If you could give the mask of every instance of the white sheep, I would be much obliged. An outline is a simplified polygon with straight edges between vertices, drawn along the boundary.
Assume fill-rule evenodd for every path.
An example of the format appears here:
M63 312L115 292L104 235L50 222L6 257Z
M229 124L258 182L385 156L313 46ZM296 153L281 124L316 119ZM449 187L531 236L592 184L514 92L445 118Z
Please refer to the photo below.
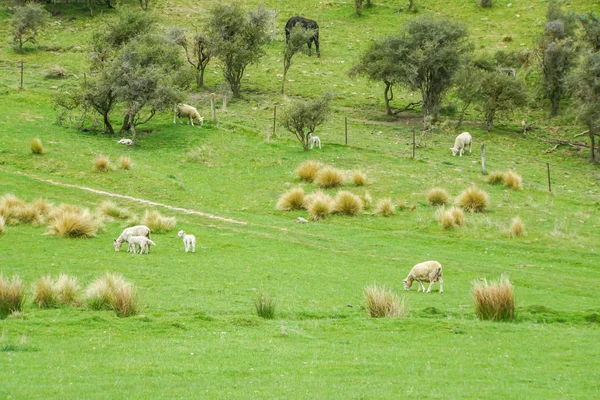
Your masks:
M196 240L195 236L190 234L185 234L184 230L180 230L177 235L177 236L182 238L184 245L186 254L188 252L189 252L191 246L191 248L193 253L195 253Z
M142 236L150 238L150 230L147 226L143 225L138 225L132 227L126 228L117 239L114 239L113 244L115 251L119 251L121 246L123 242L129 242L129 238L132 236Z
M316 144L320 150L321 148L321 143L320 138L316 136L311 136L313 135L309 133L308 138L308 142L310 145L310 149L312 149Z
M469 146L469 151L471 155L472 147L472 136L467 132L463 132L457 136L455 140L454 147L450 148L454 157L458 152L461 157L464 150L467 145Z
M150 245L157 245L153 241L144 236L129 236L128 241L129 246L128 250L136 254L136 248L139 247L139 254L145 253L148 254Z
M194 107L186 104L179 103L175 106L174 111L174 118L173 123L175 124L177 118L183 118L187 117L189 121L188 120L188 124L194 125L193 119L195 118L202 127L204 119Z
M415 265L411 270L408 275L403 281L404 289L410 291L413 281L417 281L419 285L418 292L421 291L425 292L425 288L422 282L429 282L429 286L426 293L430 293L433 282L439 282L440 288L439 292L443 293L442 267L440 263L436 261L427 261Z
M123 138L119 140L118 143L125 145L132 145L133 143L132 139L129 139Z

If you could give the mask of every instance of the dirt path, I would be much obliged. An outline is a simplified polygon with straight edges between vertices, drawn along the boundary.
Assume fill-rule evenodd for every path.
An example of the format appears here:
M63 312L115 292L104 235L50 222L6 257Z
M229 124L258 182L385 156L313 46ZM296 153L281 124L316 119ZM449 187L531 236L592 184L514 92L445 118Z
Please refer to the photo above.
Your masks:
M73 188L107 196L117 198L133 201L140 203L159 207L163 207L170 210L177 211L187 214L195 215L230 223L243 225L247 225L247 222L239 220L223 217L207 213L201 211L172 206L165 204L121 194L104 191L78 185L64 183L42 178L37 176L28 174L21 172L15 172L15 174L21 175L42 182L63 187Z

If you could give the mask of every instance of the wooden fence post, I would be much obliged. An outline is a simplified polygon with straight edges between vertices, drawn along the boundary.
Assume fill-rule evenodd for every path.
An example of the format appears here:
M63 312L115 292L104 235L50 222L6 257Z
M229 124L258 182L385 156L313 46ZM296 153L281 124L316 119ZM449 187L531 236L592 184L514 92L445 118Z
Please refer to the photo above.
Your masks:
M416 153L416 131L414 128L412 131L412 158L415 159Z
M24 72L24 62L22 61L20 61L20 89L23 89L23 85L24 77L23 78Z
M485 144L482 144L481 151L481 158L482 174L485 175L487 174L486 169L486 157L485 148Z
M345 118L345 145L348 145L348 130L347 117L343 117Z
M272 135L275 135L276 131L276 105L274 105L273 112L273 128Z
M216 121L215 101L216 94L215 93L211 93L210 95L211 109L211 115L213 123L215 121Z
M550 170L550 166L548 162L547 164L547 169L548 181L548 185L549 191L551 194L551 181Z

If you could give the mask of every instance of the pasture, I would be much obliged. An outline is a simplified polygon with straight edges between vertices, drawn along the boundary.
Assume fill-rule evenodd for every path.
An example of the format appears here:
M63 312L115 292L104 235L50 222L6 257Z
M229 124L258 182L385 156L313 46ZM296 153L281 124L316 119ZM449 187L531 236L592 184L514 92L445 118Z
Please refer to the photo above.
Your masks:
M86 69L85 42L92 26L103 19L101 12L91 19L78 3L69 5L40 36L38 44L19 54L12 50L8 8L0 4L0 197L10 192L28 203L40 198L95 209L108 198L139 216L149 209L177 219L176 229L151 235L156 245L148 255L113 251L112 242L128 224L120 220L104 220L104 228L92 239L71 239L47 235L45 225L9 224L0 236L0 274L8 278L16 274L24 281L27 295L23 311L0 321L0 398L55 398L265 398L382 399L407 397L480 399L533 398L591 399L600 396L600 293L600 169L587 161L588 152L562 146L548 153L552 145L543 140L569 138L582 131L570 109L551 121L534 103L485 132L474 109L457 133L452 118L430 133L420 134L420 113L403 113L399 118L385 116L381 84L348 77L348 70L373 37L394 31L413 14L397 13L398 2L379 0L358 19L350 2L291 1L263 1L264 6L278 10L275 41L268 45L266 57L246 70L241 99L230 100L224 113L218 108L218 122L210 121L209 92L223 93L223 78L216 62L208 65L205 89L191 89L189 99L205 118L203 128L172 123L173 113L160 113L140 129L136 147L117 144L122 135L105 135L98 123L83 131L57 125L53 97L58 90L70 90ZM336 94L330 119L316 131L323 148L304 151L291 133L278 126L273 134L273 107L286 104L280 93L285 22L290 15L303 15L320 22L321 59L298 54L289 72L286 93L291 97L315 97L328 90ZM546 1L496 1L494 9L480 9L471 1L416 1L420 14L450 15L468 24L476 50L532 48L544 24ZM308 159L346 171L364 171L368 184L358 187L346 182L341 189L372 196L374 205L356 217L333 215L321 221L295 224L307 211L277 211L277 199L289 189L302 186L307 194L319 188L296 177L293 170ZM31 301L31 285L42 276L70 274L84 287L106 272L120 273L138 288L140 314L126 318L81 307L37 308ZM506 274L515 288L516 320L502 323L477 320L471 295L473 280L498 278ZM465 213L465 225L443 230L426 198L429 188L445 188L452 201L472 184L489 194L489 208L483 213ZM407 318L370 318L365 308L364 287L374 283L385 285L406 299ZM444 293L418 294L416 284L406 293L401 283L415 263L437 259L444 269ZM163 24L190 27L212 3L166 0L150 5ZM481 172L480 147L485 142L488 172L515 170L523 179L522 191L491 184ZM452 158L453 138L464 129L473 135L473 153ZM276 301L275 319L258 318L253 303L260 292ZM372 215L377 200L390 197L397 207L390 218ZM569 8L600 13L599 1L572 0ZM197 236L196 253L185 253L178 230ZM114 168L104 173L93 171L94 159L101 154L109 158ZM518 215L525 225L525 236L509 237L510 221ZM59 64L67 70L68 78L46 79L48 67ZM524 117L538 126L525 137L518 132ZM44 154L31 154L31 140L40 138ZM119 157L128 156L133 163L129 171L117 167ZM416 94L399 90L395 101L400 105ZM24 60L24 89L19 89L18 61ZM417 129L416 158L412 158L412 129ZM123 7L138 8L137 1L123 1ZM551 164L551 193L548 189L547 164ZM348 145L344 135L344 120L348 120ZM114 112L115 128L122 114ZM338 189L325 189L332 196Z

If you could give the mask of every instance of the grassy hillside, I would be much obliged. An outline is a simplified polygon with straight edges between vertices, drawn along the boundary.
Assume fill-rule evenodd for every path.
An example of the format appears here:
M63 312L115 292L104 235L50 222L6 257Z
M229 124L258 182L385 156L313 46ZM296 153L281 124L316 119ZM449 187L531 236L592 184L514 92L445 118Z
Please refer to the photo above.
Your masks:
M96 17L89 17L78 4L67 6L39 38L39 46L28 46L22 55L12 51L8 7L0 6L0 197L11 192L28 203L38 198L95 209L108 198L139 216L149 209L178 218L175 230L151 236L157 244L148 256L114 251L111 243L128 224L108 219L96 238L70 239L46 235L47 227L25 224L7 225L0 237L0 274L7 277L19 274L28 293L23 312L0 320L0 365L4 375L0 389L2 398L379 398L418 396L428 398L595 398L600 393L599 329L600 170L587 162L588 153L563 146L547 153L553 145L543 140L570 137L584 130L575 123L576 108L568 106L559 118L546 121L542 102L517 112L486 134L475 109L463 127L474 136L473 154L453 158L449 149L457 133L452 116L432 133L420 134L418 111L395 118L385 117L381 85L348 77L348 70L372 38L392 32L414 14L397 13L398 2L379 0L358 19L350 2L261 2L278 11L275 39L262 62L247 69L241 96L200 129L173 123L170 114L158 115L141 131L137 147L117 145L120 136L104 135L98 122L81 131L56 124L53 94L74 87L86 70L86 41L93 27L114 12L98 7ZM304 152L295 139L280 127L267 144L265 137L272 128L273 108L287 101L279 95L284 22L295 13L316 19L321 27L321 59L299 55L294 60L286 86L289 97L314 97L326 90L336 92L331 119L317 131L324 149ZM387 197L408 207L387 218L373 215L374 207L355 217L334 215L320 222L293 223L307 211L282 212L275 208L278 198L290 188L302 186L307 194L317 189L315 184L301 182L293 172L304 160L316 160L344 171L361 170L369 177L366 187L344 184L343 188L361 195L368 191L374 202ZM543 25L546 1L498 1L490 11L478 8L473 1L416 1L420 13L449 16L467 23L478 52L532 47ZM122 274L138 288L141 306L139 315L121 319L112 312L65 306L47 311L32 304L32 284L42 276L64 273L77 277L84 287L107 271ZM472 183L489 193L490 203L487 213L466 214L466 225L452 230L442 230L425 196L428 188L446 188L453 200ZM512 324L477 320L471 296L472 281L497 278L506 273L515 287L517 319ZM374 282L387 285L406 300L408 318L370 319L364 305L364 287ZM163 26L188 26L202 19L211 3L167 0L151 6ZM403 291L402 281L415 263L434 259L444 267L444 293ZM189 99L209 121L209 92L222 93L223 81L218 64L210 62L206 89L190 91ZM485 143L488 171L515 170L523 179L522 191L488 183L480 168L480 146ZM277 303L275 320L259 319L253 308L258 292L268 293ZM196 254L186 254L177 230L195 234L198 241ZM600 13L600 1L568 1L569 9ZM105 174L92 171L94 160L99 153L109 157L115 167ZM525 236L512 238L508 234L511 219L519 215L525 224ZM46 79L48 68L58 64L68 71L67 79ZM518 133L523 117L539 127L524 137ZM31 139L40 138L46 151L40 156L30 153ZM134 164L129 171L117 168L120 156L128 156ZM19 89L19 60L25 63L24 89ZM397 105L411 100L411 92L398 92ZM412 159L412 130L417 129L416 159ZM537 73L532 72L527 81L533 93ZM344 136L344 118L348 118L348 146ZM548 191L547 164L551 171L552 192ZM124 7L136 8L136 2L124 1Z

